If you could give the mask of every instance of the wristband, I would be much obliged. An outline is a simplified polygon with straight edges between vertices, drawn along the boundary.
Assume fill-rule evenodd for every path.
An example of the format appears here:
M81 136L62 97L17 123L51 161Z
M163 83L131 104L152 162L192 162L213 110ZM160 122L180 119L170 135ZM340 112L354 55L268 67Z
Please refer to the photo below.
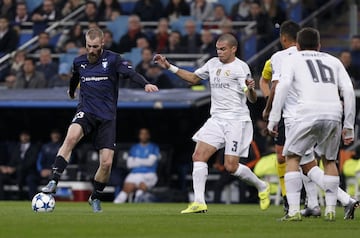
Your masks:
M178 67L171 64L170 63L170 68L169 66L168 70L175 74L178 72L179 68Z

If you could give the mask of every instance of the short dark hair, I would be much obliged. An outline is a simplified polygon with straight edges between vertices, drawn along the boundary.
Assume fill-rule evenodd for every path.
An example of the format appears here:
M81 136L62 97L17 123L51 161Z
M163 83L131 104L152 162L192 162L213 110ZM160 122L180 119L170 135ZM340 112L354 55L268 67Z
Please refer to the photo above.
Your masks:
M218 41L226 41L228 42L230 46L238 47L238 42L235 36L229 33L227 33L222 35L218 38L217 42Z
M296 41L297 35L301 28L297 23L290 20L283 22L280 27L280 33L281 35L285 35L290 39L294 41Z
M26 61L31 61L33 65L35 65L35 61L36 62L34 58L30 57L27 57L23 60Z
M300 48L300 50L317 50L320 44L320 36L319 31L315 29L310 27L306 27L299 31L297 35L297 42Z

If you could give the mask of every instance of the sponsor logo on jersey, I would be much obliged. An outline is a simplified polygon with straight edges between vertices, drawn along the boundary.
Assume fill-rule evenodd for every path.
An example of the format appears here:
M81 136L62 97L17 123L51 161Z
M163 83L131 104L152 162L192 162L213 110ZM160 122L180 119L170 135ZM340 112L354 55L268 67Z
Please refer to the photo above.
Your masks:
M218 77L220 75L221 71L221 69L217 69L216 74Z
M86 68L87 64L81 64L80 67L84 69Z
M226 77L227 75L227 77L230 76L230 70L226 70L224 73Z
M96 81L96 82L101 81L108 80L108 76L101 77L97 77L93 76L91 77L81 77L81 81L83 82Z

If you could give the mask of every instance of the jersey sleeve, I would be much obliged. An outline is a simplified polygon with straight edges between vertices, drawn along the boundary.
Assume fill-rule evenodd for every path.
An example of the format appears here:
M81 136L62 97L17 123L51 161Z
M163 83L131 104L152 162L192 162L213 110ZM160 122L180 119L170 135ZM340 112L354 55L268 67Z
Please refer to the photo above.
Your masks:
M272 57L271 58L271 64L270 64L272 71L272 81L280 80L281 75L281 71L282 67L281 64L281 60L278 54L276 54Z
M281 112L285 102L287 96L293 79L294 77L294 72L292 60L288 59L283 62L281 67L283 68L281 82L278 83L275 92L274 101L273 99L272 108L269 117L269 121L277 122L280 121L281 116Z
M208 79L209 77L209 61L207 61L203 66L197 69L194 73L200 78L204 80Z
M262 75L263 79L267 81L271 81L272 77L272 72L271 61L269 58L265 63L264 67L262 71Z
M239 70L239 75L237 76L237 80L240 86L243 90L245 92L247 91L247 87L246 82L247 79L251 79L252 78L251 73L249 66L245 63L243 63L241 68L243 69L240 72Z
M343 98L344 102L344 128L350 129L354 129L355 118L356 114L355 97L355 95L353 85L349 76L344 67L340 61L338 61L339 69L339 89L340 93Z
M118 73L122 75L122 76L126 78L134 76L136 73L137 72L133 69L131 64L125 60L123 60L119 55L116 59L116 68Z

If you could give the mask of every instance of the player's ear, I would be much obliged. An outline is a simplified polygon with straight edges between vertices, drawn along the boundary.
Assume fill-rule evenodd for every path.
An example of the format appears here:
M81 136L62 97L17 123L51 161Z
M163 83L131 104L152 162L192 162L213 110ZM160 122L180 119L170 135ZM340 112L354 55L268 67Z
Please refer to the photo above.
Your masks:
M320 42L317 49L317 51L320 51L321 47L321 46Z
M296 44L297 50L300 51L301 49L299 44L297 42Z

